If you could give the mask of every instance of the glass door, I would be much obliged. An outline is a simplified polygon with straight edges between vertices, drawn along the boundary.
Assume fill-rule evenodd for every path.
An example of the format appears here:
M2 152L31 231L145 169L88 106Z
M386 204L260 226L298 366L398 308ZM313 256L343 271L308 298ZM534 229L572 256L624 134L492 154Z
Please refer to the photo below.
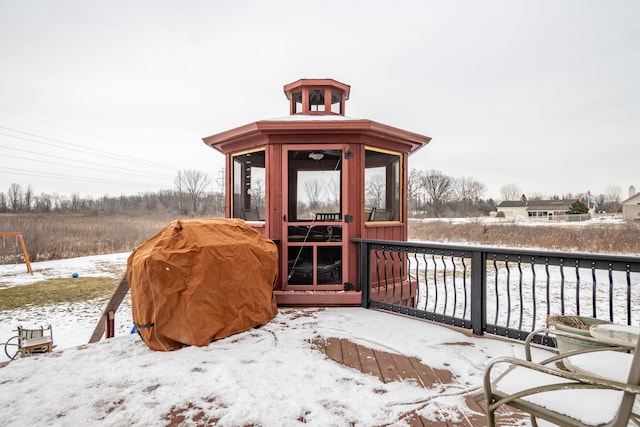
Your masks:
M283 212L287 213L283 216L285 235L283 243L283 271L287 272L284 282L286 290L342 290L345 267L343 263L345 246L348 240L344 234L344 225L343 204L346 178L343 168L344 145L323 145L304 145L283 147L284 170L288 171L283 176ZM312 150L313 146L322 147Z

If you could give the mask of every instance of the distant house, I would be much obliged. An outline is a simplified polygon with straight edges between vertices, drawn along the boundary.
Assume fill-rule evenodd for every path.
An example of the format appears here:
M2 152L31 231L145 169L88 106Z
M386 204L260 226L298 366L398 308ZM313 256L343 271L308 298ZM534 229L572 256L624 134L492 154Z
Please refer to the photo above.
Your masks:
M516 201L503 201L496 207L498 213L503 212L506 219L513 219L524 218L530 220L544 221L551 220L568 220L568 213L571 205L577 201L577 199L549 200L528 200L525 199Z
M635 220L640 221L640 193L636 193L635 187L630 185L629 190L629 196L626 200L622 201L622 208L623 218L626 220Z

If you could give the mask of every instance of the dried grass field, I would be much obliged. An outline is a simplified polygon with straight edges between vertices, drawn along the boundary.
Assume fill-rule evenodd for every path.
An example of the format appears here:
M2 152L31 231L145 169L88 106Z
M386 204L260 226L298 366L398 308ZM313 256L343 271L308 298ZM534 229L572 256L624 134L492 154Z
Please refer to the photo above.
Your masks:
M567 223L517 224L513 222L488 221L472 219L463 221L422 221L418 220L410 221L409 239L480 245L494 245L513 248L533 248L545 250L613 254L640 255L640 223L624 222L609 222L587 221L583 223Z
M458 220L409 220L409 238L413 240L423 240L439 242L535 248L564 251L625 254L640 254L640 224L626 222L600 223L593 221L579 225L558 223L550 225L516 224L512 222L489 221L484 218ZM22 232L31 262L114 253L130 252L143 243L176 217L169 215L107 215L93 214L0 214L0 232ZM0 237L0 264L16 263L16 254L22 254L15 237Z

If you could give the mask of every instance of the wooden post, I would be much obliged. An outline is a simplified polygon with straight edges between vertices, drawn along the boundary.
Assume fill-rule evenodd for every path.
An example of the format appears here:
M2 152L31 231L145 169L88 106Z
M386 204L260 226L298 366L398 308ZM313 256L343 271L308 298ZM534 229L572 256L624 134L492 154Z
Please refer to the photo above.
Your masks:
M115 336L115 312L110 310L107 314L107 319L106 317L107 325L106 338L111 338Z
M122 301L129 291L129 283L125 275L123 276L120 283L100 317L89 341L91 343L99 341L105 333L105 327L109 327L109 321L110 312L113 320L115 318L115 314ZM106 334L107 338L113 337L115 334L115 330L112 322L112 330L110 335L108 329Z

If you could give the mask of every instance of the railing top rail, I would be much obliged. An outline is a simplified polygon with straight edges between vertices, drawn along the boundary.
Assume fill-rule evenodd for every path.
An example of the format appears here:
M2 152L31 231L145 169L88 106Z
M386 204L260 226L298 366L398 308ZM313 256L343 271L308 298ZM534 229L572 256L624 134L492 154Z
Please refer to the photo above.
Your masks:
M565 265L570 266L572 260L577 265L583 268L593 267L598 268L605 268L609 266L614 270L627 269L633 272L640 272L640 256L626 255L552 251L532 249L510 248L491 246L449 244L433 242L378 240L372 239L354 238L350 241L357 243L366 243L378 247L384 246L390 249L406 251L416 249L426 249L436 251L446 251L458 256L462 253L482 252L488 255L496 255L496 260L514 257L526 258L526 262L558 264L559 260Z

